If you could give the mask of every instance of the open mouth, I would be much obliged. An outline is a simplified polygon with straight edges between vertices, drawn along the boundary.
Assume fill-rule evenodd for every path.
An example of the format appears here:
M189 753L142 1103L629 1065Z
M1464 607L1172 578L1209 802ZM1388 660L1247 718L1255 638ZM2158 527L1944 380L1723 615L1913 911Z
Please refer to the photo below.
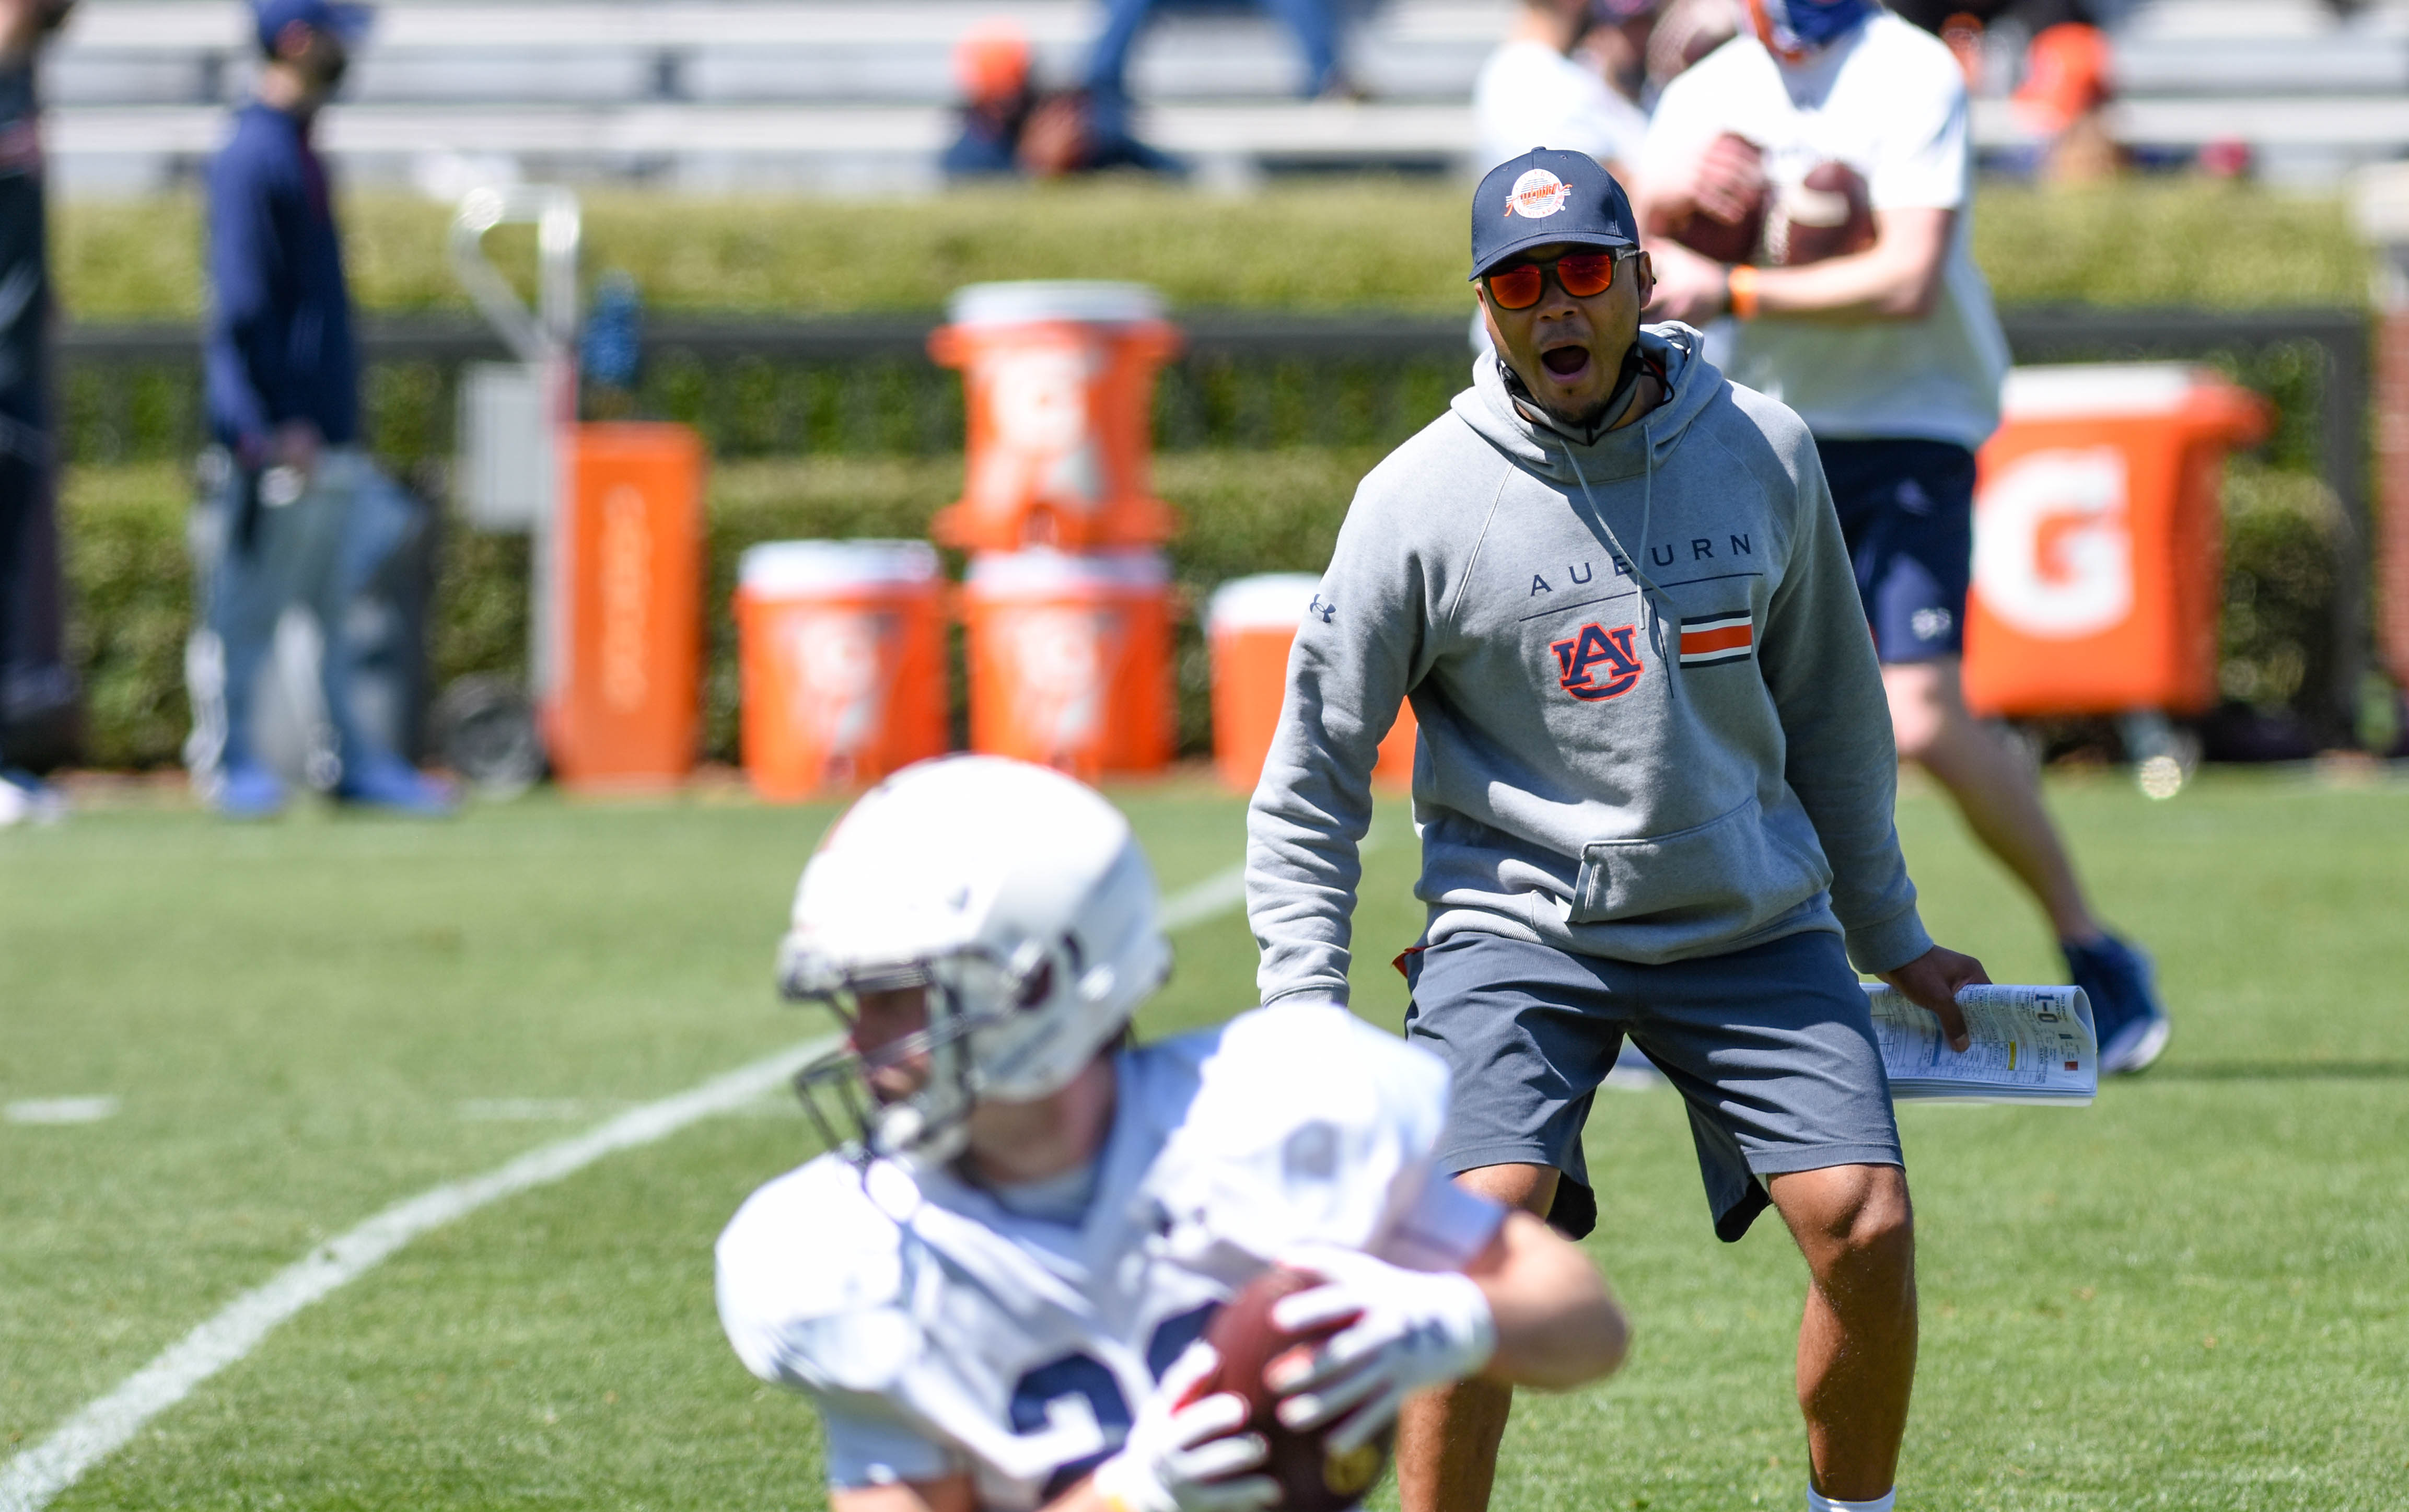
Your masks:
M1565 380L1577 379L1588 367L1592 356L1584 345L1565 345L1547 349L1541 355L1542 363L1552 376Z

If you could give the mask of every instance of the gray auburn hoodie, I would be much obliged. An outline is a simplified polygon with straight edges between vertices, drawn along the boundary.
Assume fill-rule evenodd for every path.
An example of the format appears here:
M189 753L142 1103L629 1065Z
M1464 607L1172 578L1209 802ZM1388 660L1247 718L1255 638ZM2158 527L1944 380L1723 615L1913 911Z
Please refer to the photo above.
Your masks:
M1377 748L1407 697L1421 726L1412 792L1424 858L1416 894L1430 909L1423 943L1475 929L1624 961L1658 963L1730 952L1805 930L1840 930L1859 969L1886 972L1929 949L1895 831L1896 754L1879 668L1824 474L1806 425L1780 402L1729 382L1700 353L1696 331L1673 324L1642 330L1642 350L1668 377L1671 396L1641 421L1584 444L1524 414L1489 357L1443 414L1363 479L1290 657L1284 710L1249 814L1246 886L1262 1001L1306 995L1346 1001L1351 923Z

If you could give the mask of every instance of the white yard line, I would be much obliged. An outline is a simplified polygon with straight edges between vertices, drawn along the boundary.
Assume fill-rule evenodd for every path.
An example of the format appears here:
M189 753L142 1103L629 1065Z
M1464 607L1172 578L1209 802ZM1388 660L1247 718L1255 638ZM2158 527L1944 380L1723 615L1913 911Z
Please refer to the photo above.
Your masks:
M389 1208L325 1245L238 1298L106 1395L89 1404L38 1444L14 1456L0 1472L0 1512L36 1512L208 1378L243 1358L278 1324L372 1268L416 1236L512 1195L561 1180L609 1155L657 1142L703 1118L737 1109L778 1086L830 1042L824 1039L752 1062L671 1098L640 1106L581 1135L538 1148L482 1176L440 1186Z
M12 1102L0 1108L0 1118L10 1123L29 1125L54 1125L89 1123L106 1120L120 1112L121 1102L116 1096L101 1095Z
M1245 866L1242 862L1212 874L1163 900L1160 914L1165 932L1176 932L1242 908L1245 902ZM1358 846L1358 856L1368 856L1382 848L1379 830L1367 831Z
M611 1154L656 1143L701 1119L738 1110L779 1087L804 1062L832 1042L823 1039L757 1060L668 1099L640 1106L581 1135L538 1148L482 1176L438 1187L379 1213L238 1298L106 1395L89 1404L40 1442L0 1466L0 1512L36 1512L210 1376L242 1359L272 1330L310 1304L368 1272L418 1235L515 1194L561 1180ZM1243 865L1216 873L1165 900L1161 916L1166 932L1180 930L1243 906Z
M1245 870L1242 862L1217 872L1164 900L1160 908L1161 924L1166 932L1176 932L1243 907L1245 897Z

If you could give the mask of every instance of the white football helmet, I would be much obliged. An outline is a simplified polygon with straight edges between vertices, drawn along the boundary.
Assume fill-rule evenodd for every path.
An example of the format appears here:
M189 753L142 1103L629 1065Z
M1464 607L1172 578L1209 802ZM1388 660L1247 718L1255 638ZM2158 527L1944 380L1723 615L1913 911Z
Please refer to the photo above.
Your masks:
M831 1147L853 1143L855 1155L941 1162L960 1152L966 1117L977 1098L1030 1102L1061 1089L1123 1029L1135 1008L1167 978L1171 959L1150 868L1122 815L1091 788L1049 769L993 756L954 756L911 765L862 796L830 830L802 873L779 961L780 990L791 1000L825 1002L851 1022L855 993L916 986L927 987L928 1028L875 1053L880 1063L928 1054L932 1073L915 1094L882 1104L863 1094L863 1059L848 1045L816 1061L796 1077L799 1090ZM848 1104L860 1138L844 1140L819 1102L824 1092Z

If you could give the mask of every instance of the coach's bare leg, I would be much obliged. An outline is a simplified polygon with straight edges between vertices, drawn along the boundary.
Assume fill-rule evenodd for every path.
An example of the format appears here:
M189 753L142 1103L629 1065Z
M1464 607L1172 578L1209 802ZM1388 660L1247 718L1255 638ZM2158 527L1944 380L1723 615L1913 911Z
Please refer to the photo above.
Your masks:
M2102 932L2085 900L2057 832L2041 803L2037 775L2020 755L1969 712L1962 697L1959 658L1948 657L1926 662L1885 665L1882 671L1899 756L1918 762L1949 791L1976 837L2019 878L2046 913L2059 939L2084 944L2097 940Z
M1888 1165L1849 1165L1772 1176L1769 1192L1809 1263L1811 1278L1799 1336L1796 1388L1806 1422L1812 1483L1825 1496L1850 1501L1871 1500L1892 1490L1911 1390L1918 1338L1911 1214L1903 1171Z
M1511 1388L1477 1379L1411 1398L1400 1413L1395 1460L1402 1512L1483 1512L1490 1499L1497 1454L1511 1405ZM1462 1187L1544 1218L1553 1199L1559 1172L1545 1165L1506 1164L1466 1170L1455 1178Z

